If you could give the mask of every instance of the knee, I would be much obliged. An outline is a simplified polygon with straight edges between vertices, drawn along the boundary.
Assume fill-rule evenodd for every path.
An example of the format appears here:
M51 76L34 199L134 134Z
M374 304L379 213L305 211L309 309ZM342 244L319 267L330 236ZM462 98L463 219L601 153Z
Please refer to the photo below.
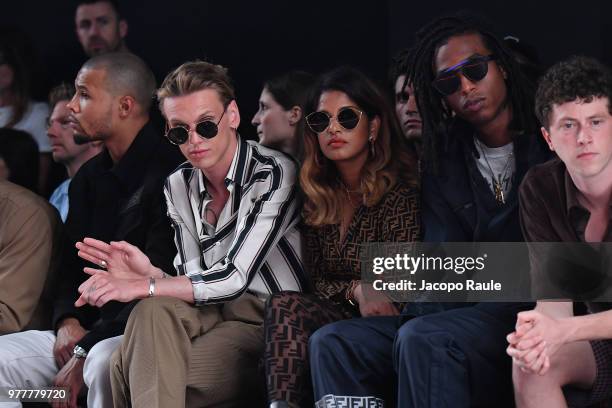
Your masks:
M339 344L341 341L336 324L329 324L315 331L310 337L308 343L308 352L310 364L314 372L319 372L326 369L324 368L329 364L337 365L334 363L338 357L339 359L341 348ZM337 349L337 353L333 351Z
M139 320L145 318L156 318L165 311L172 309L178 299L176 299L169 297L153 297L140 300L130 314L130 320Z
M425 318L421 317L412 319L401 326L396 335L393 347L394 355L398 358L408 358L412 360L420 357L423 358L433 353L434 349L457 349L453 334L436 323ZM440 354L452 354L450 353L437 353Z
M544 389L559 388L561 387L557 380L557 376L550 372L542 376L540 375L522 371L516 364L512 364L512 378L515 395L518 403L522 401L530 401L532 392L540 392Z
M324 326L315 331L310 337L308 343L308 347L311 355L320 354L327 354L329 351L334 349L338 344L342 342L341 330L339 330L337 323L332 323Z
M512 378L515 397L515 401L518 406L524 406L525 402L529 401L532 390L538 387L534 387L535 383L533 383L538 381L538 376L528 373L523 372L516 364L512 364Z
M518 397L523 394L524 394L529 383L530 379L530 375L522 371L516 364L512 364L512 376L513 386L515 393Z
M395 348L399 351L409 350L414 351L422 350L428 346L431 337L430 332L430 327L419 318L415 318L407 322L401 326L397 333L395 341Z
M83 376L85 384L90 388L93 383L102 379L109 378L110 366L110 358L113 350L108 350L104 348L99 343L92 347L85 361L83 368Z
M156 326L164 323L169 319L173 320L175 318L177 309L184 307L191 307L181 300L170 297L153 297L140 300L131 312L129 317L128 324L124 334L134 333L139 331L138 326L145 325L151 325Z
M284 291L275 294L269 297L266 302L264 314L264 320L266 337L270 338L270 336L274 337L273 333L279 331L284 331L289 326L296 326L296 319L308 312L304 304L304 294L299 292L288 291Z
M291 291L284 291L273 294L269 297L266 302L265 306L266 310L283 308L290 308L303 294L299 292Z

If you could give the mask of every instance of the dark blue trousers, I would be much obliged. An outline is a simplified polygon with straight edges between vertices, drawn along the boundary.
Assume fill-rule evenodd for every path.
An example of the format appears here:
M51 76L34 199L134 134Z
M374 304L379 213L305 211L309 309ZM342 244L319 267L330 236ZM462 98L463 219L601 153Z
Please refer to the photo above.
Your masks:
M506 335L514 330L517 312L533 308L533 303L480 303L473 306L413 318L405 322L395 317L380 317L346 320L327 325L316 331L310 339L309 348L315 398L319 407L383 407L421 408L436 407L496 407L513 406L511 371L511 359L506 354Z

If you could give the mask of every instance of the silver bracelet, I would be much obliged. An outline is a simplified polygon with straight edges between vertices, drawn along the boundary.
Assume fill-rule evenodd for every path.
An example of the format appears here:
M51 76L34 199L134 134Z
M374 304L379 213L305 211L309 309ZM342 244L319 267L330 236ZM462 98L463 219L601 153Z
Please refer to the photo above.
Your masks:
M151 277L149 279L149 290L148 297L153 297L155 293L155 278Z

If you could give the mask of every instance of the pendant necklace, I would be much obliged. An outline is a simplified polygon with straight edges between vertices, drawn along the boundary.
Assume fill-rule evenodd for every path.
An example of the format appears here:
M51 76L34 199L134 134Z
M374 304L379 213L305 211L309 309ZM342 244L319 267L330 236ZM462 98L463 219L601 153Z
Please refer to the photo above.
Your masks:
M508 158L504 167L500 173L498 178L496 177L491 165L490 164L483 147L479 139L475 138L477 146L480 148L480 152L484 158L487 165L491 173L493 185L493 190L496 202L500 205L506 204L505 197L502 182L502 175L506 173L508 167L513 156L512 151L508 156Z

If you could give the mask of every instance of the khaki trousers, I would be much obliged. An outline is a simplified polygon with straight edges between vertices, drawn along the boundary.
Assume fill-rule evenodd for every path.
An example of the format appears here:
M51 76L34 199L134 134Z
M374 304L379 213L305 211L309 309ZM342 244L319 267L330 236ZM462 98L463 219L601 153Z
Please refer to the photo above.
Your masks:
M131 313L121 346L113 355L111 361L111 382L115 407L184 407L229 407L254 406L254 402L261 399L263 382L258 374L258 364L263 352L263 302L253 295L246 293L239 298L226 304L196 307L176 298L160 297L141 300Z

